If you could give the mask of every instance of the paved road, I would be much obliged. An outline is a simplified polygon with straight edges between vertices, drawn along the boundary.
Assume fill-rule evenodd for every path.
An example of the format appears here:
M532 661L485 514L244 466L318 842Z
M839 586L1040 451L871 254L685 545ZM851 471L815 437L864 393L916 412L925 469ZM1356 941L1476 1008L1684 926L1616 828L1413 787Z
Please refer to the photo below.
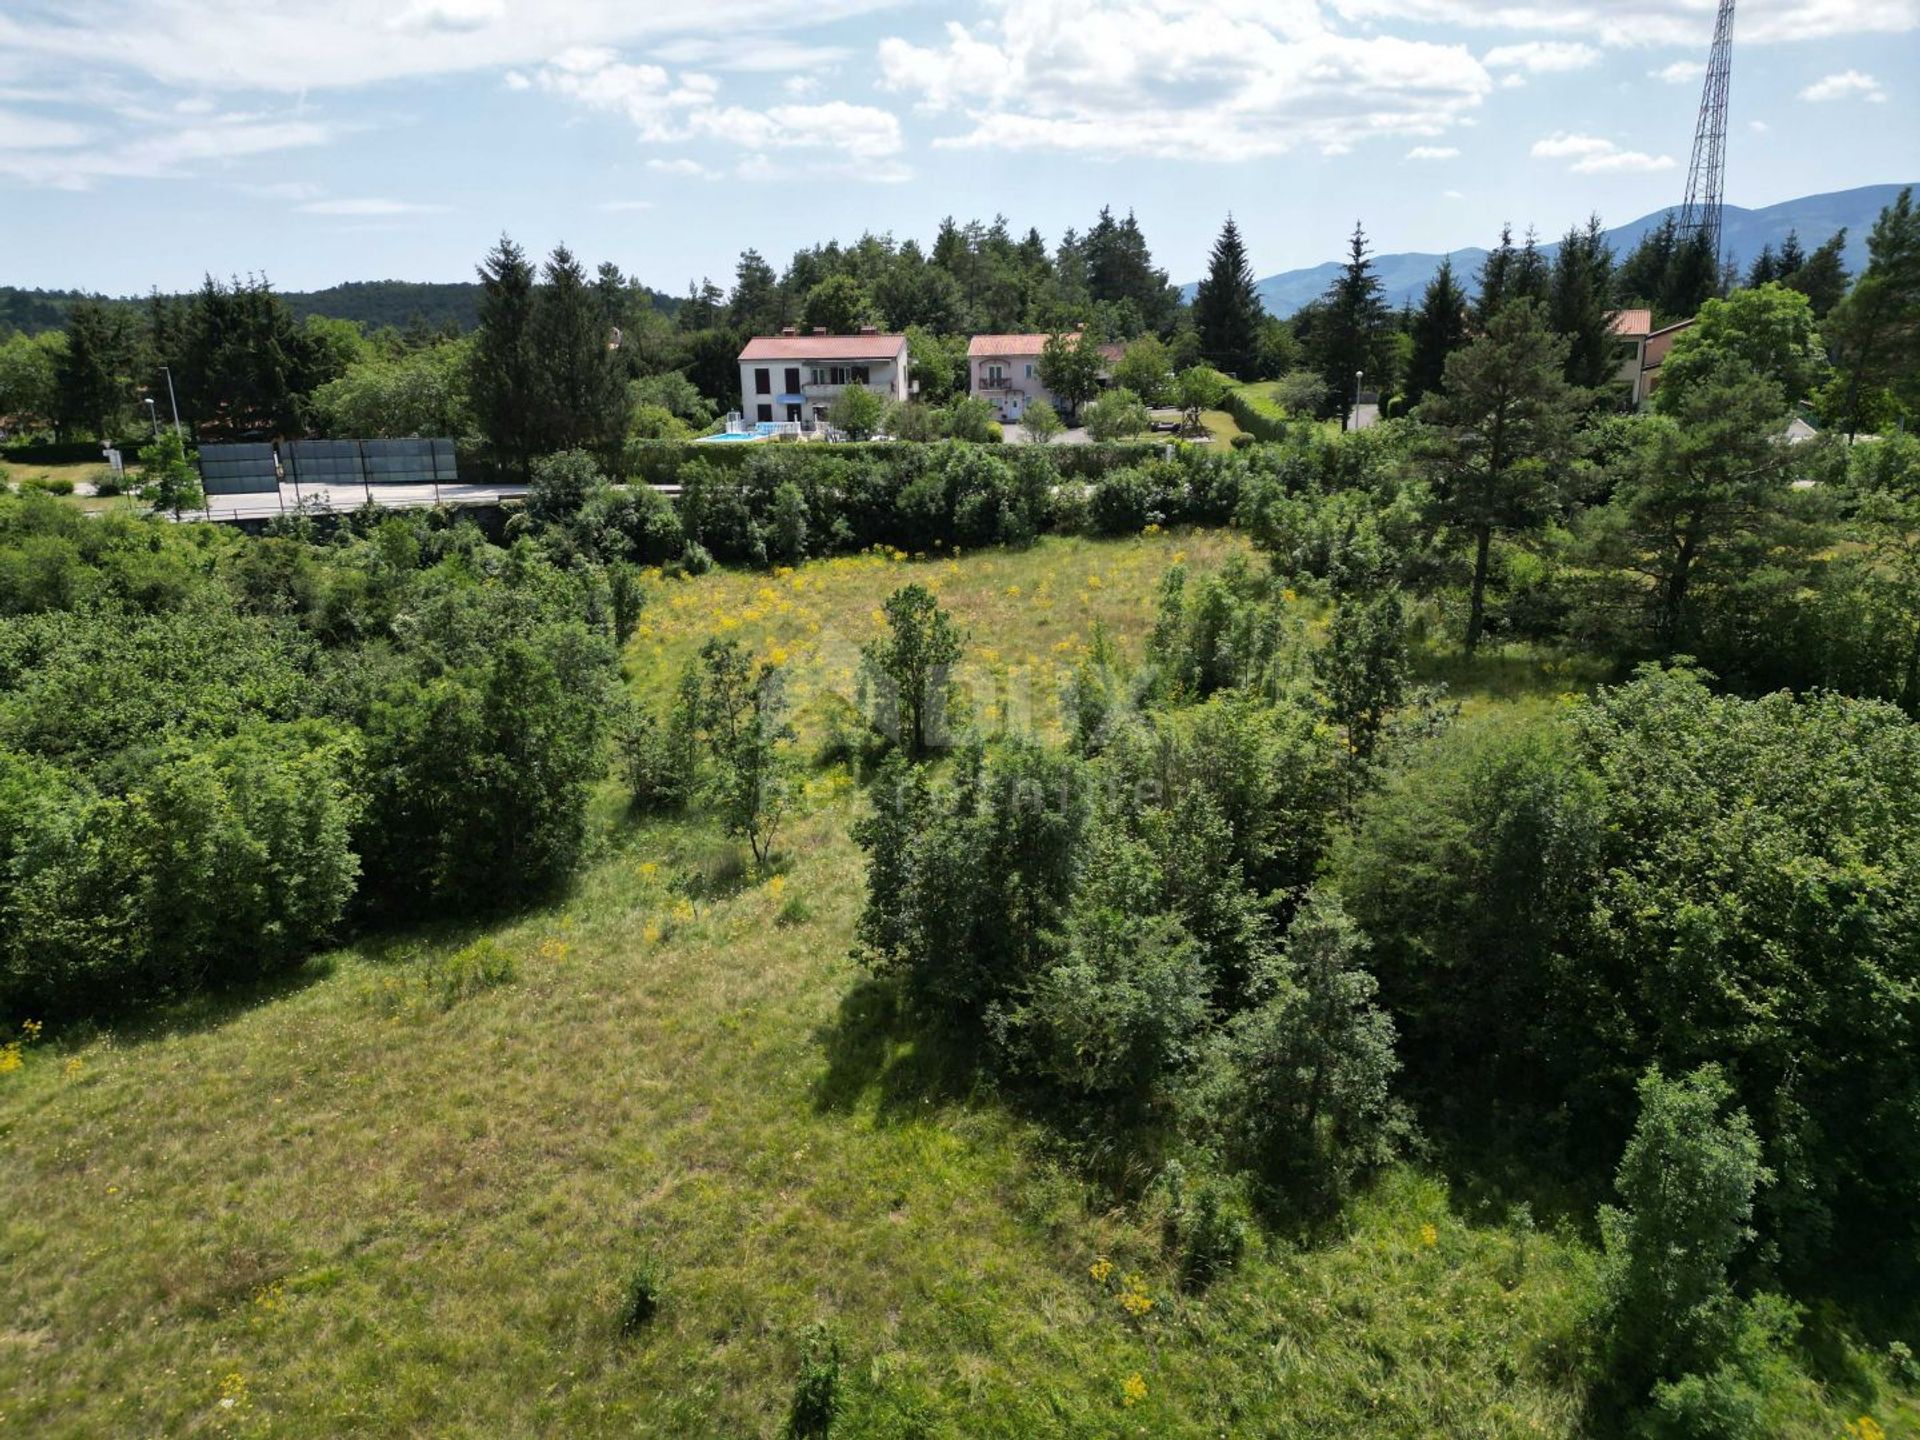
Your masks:
M206 509L183 513L181 519L227 521L270 518L276 515L295 513L303 508L311 512L346 512L362 507L370 498L383 509L429 508L442 504L460 508L492 505L526 495L525 485L444 484L440 485L308 485L283 484L277 496L269 492L250 494L208 496Z

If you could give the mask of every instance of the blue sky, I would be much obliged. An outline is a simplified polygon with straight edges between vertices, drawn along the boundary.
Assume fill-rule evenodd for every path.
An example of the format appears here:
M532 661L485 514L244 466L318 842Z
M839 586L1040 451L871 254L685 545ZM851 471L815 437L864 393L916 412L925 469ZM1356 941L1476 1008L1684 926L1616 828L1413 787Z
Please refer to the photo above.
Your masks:
M1554 236L1592 210L1616 225L1681 198L1714 0L983 0L960 13L921 3L589 0L0 0L0 283L127 292L192 286L202 273L264 273L288 290L370 278L462 279L501 229L541 252L559 240L669 291L705 274L727 284L737 252L751 244L780 266L795 245L872 230L929 239L941 216L1008 216L1017 231L1086 228L1102 203L1136 211L1159 261L1181 281L1195 276L1225 212L1238 215L1260 275L1332 258L1357 217L1384 252L1489 243L1505 218ZM1920 0L1743 0L1735 46L1728 200L1755 206L1818 191L1920 177Z

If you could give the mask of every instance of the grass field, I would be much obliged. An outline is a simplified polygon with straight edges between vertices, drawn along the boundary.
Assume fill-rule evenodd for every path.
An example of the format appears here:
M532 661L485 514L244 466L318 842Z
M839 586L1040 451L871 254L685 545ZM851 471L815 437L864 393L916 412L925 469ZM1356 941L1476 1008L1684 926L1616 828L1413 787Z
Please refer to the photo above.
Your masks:
M107 465L92 462L52 464L0 461L0 490L9 487L19 488L41 482L64 480L80 485L91 486L111 476ZM88 511L103 511L117 509L135 510L139 508L137 501L129 495L114 497L100 497L89 494L72 494L61 498L65 504ZM138 481L131 473L126 479L129 486Z
M912 1041L848 955L864 868L846 832L863 801L847 775L814 771L773 877L749 881L702 822L631 824L611 791L599 800L597 857L566 901L495 927L433 930L340 949L272 991L204 1003L164 1019L29 1044L0 1093L0 1435L772 1436L784 1431L808 1325L832 1325L844 1352L840 1436L1576 1436L1579 1313L1592 1288L1593 1256L1581 1236L1471 1203L1417 1168L1390 1173L1322 1243L1300 1249L1273 1237L1203 1295L1177 1290L1153 1212L1095 1190L1055 1157L1045 1132L967 1087ZM772 575L725 573L659 585L627 657L634 686L657 698L708 633L729 633L791 665L808 735L816 739L882 597L910 577L932 585L971 636L966 678L977 707L1022 704L1044 730L1051 671L1102 623L1137 657L1159 575L1176 553L1210 567L1244 543L1230 534L1180 534L933 559L848 558ZM1825 1396L1809 1385L1793 1436L1834 1436L1870 1403L1889 1434L1912 1434L1915 1414L1855 1389ZM628 1279L649 1262L662 1277L658 1318L628 1338L617 1320ZM1117 1299L1128 1280L1152 1305L1134 1316Z

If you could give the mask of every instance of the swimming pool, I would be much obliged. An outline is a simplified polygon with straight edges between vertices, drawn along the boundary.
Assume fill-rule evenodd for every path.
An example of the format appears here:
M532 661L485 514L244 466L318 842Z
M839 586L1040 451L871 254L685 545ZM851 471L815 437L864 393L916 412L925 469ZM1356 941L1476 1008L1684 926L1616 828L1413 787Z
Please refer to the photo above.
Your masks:
M723 432L699 438L701 443L742 442L750 442L757 441L767 438L762 434L750 432Z

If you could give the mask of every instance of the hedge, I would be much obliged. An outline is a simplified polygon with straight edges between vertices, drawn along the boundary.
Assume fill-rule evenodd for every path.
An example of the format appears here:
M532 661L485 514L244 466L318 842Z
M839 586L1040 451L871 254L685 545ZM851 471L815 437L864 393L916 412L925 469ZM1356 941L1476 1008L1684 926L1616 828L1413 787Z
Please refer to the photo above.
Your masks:
M1226 393L1221 406L1235 421L1243 431L1262 441L1283 442L1289 438L1290 423L1282 413L1268 407L1255 396L1241 388L1233 388Z

